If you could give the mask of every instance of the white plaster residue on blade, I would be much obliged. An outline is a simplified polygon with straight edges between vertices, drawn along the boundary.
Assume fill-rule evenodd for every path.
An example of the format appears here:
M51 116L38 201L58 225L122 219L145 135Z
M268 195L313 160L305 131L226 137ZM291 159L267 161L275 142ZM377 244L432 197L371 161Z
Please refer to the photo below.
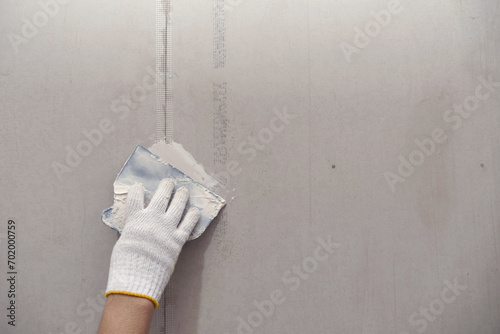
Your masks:
M148 205L161 179L168 178L173 180L177 188L185 186L191 195L187 207L197 207L200 211L200 219L189 240L194 239L201 235L220 210L226 203L222 197L214 193L210 187L216 187L219 183L206 173L201 165L197 163L191 155L181 145L176 143L168 144L160 141L147 150L139 145L127 161L114 182L114 205L103 212L102 219L105 224L120 232L124 229L125 221L125 203L130 186L138 182L144 185L145 191L145 205Z
M158 142L147 149L155 154L196 181L202 184L208 188L213 189L218 183L217 181L205 172L202 165L197 162L189 152L185 150L181 144L172 141L171 143L162 142Z

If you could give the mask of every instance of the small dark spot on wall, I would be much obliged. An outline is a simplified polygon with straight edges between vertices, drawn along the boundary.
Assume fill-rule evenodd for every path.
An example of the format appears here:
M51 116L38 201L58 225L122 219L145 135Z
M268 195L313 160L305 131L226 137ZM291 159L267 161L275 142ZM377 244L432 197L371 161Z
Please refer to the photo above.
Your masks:
M332 165L332 169L335 169L336 166L334 165Z
M484 164L482 162L480 165L481 168L484 168Z

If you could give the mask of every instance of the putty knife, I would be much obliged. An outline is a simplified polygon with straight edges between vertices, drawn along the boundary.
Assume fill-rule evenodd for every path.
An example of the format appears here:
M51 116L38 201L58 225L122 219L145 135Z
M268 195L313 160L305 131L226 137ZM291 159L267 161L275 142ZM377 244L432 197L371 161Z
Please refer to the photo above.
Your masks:
M175 189L184 186L189 192L190 196L185 212L191 207L197 207L200 211L200 219L193 231L188 240L192 240L198 238L205 230L221 209L226 203L224 199L202 184L192 178L140 145L138 145L133 152L118 175L114 183L114 204L102 212L101 218L104 223L111 228L121 233L125 224L125 202L129 187L136 183L142 183L145 188L145 205L147 206L162 179L169 178L173 180L175 184Z

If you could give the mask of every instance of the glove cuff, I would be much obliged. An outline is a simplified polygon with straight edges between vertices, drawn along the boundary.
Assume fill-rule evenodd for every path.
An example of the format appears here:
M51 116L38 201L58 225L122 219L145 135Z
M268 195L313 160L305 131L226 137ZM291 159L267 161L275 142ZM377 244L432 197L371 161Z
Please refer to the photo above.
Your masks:
M170 264L168 260L162 261L154 258L150 260L142 254L129 252L127 257L112 256L110 266L107 288L105 293L106 297L110 294L115 293L142 297L151 300L154 304L156 309L161 296L173 270L174 263ZM115 253L116 249L112 251Z

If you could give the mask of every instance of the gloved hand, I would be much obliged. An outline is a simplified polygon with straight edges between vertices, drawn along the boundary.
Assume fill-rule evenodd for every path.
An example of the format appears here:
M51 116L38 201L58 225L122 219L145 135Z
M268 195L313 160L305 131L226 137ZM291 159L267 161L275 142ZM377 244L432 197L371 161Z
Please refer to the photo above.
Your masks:
M188 211L180 224L179 223L189 197L187 189L183 187L178 189L169 206L169 202L174 186L173 180L163 179L160 183L149 205L144 209L144 188L141 183L133 185L129 190L126 202L126 223L120 238L115 245L112 252L107 287L105 296L115 293L143 297L152 301L156 308L163 292L172 273L181 250L195 226L200 216L198 209L192 208Z

